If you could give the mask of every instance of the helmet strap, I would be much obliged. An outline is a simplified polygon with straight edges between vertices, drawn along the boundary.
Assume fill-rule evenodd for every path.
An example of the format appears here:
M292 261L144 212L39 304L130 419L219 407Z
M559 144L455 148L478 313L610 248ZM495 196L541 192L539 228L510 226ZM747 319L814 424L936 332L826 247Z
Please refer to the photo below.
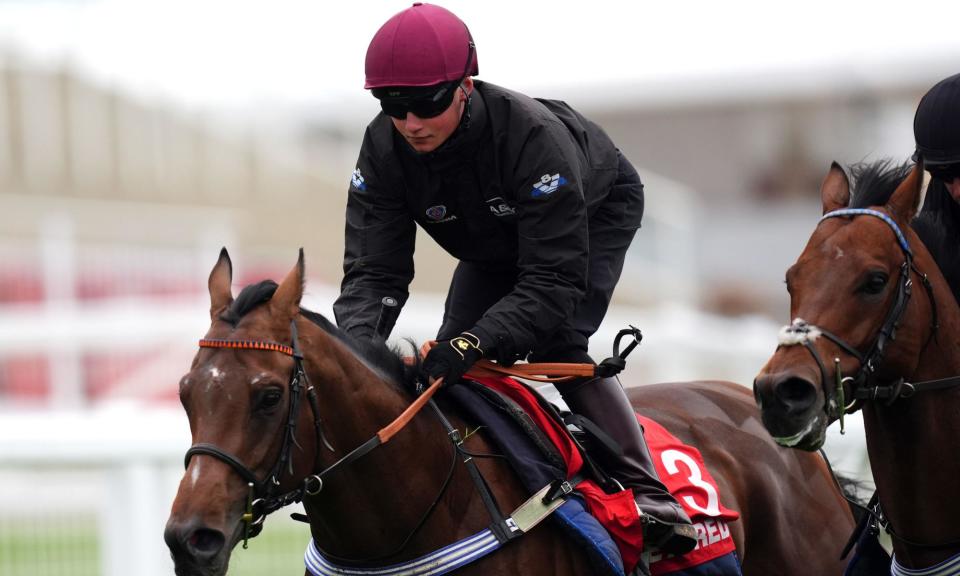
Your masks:
M464 113L463 111L464 118L461 120L463 129L469 129L471 120L471 113L472 93L467 93L461 81L459 85L459 89L463 92L466 97L464 107Z

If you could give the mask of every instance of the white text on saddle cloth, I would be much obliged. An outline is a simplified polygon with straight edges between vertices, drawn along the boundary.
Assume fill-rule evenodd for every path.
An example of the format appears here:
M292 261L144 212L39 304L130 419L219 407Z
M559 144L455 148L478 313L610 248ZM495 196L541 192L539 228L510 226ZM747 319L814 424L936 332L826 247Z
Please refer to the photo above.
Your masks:
M735 544L732 539L730 529L726 522L719 520L705 520L692 523L697 533L698 543L694 550L686 555L684 565L694 565L689 563L693 556L701 556L697 552L705 551L710 547L717 546L716 550L710 550L708 553L711 558L730 552ZM658 551L653 551L649 559L654 575L662 571L654 568L653 563L676 558L671 555L663 555ZM677 568L670 566L669 570L665 569L661 572L673 571ZM658 566L655 568L663 568Z

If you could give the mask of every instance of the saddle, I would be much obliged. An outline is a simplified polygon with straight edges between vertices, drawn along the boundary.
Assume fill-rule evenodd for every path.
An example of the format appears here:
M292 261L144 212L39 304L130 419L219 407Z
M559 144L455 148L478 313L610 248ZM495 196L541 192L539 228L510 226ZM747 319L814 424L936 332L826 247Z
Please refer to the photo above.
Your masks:
M630 574L638 564L642 554L646 554L652 574L740 575L740 570L728 524L740 515L720 504L719 492L697 449L683 444L663 427L648 418L638 416L661 479L692 519L700 540L696 549L682 557L663 556L657 550L644 550L641 525L632 493L607 475L591 456L599 450L619 450L597 426L581 416L564 411L548 401L534 389L508 376L475 376L445 390L445 395L453 400L473 425L483 429L501 450L531 494L550 484L574 483L575 496L570 502L578 503L589 512L590 523L560 516L560 520L578 541L584 544L596 564L612 574Z

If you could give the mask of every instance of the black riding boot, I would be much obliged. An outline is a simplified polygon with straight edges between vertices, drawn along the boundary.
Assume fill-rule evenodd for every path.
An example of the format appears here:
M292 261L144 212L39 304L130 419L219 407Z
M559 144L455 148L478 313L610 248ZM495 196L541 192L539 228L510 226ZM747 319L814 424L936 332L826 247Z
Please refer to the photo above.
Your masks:
M572 412L582 415L591 420L622 447L622 457L618 459L608 454L601 455L600 463L612 477L633 490L644 527L645 546L655 546L670 554L683 554L693 549L697 542L696 532L689 517L659 479L634 411L628 400L617 378L595 378L574 386L564 387L561 393Z

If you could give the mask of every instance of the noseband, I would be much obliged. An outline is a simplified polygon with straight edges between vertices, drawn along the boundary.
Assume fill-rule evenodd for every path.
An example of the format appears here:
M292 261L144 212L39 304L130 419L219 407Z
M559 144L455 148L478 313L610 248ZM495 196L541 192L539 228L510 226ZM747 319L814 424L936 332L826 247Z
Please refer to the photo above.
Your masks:
M855 412L864 401L882 399L890 403L898 398L912 396L922 383L910 384L902 378L888 384L876 384L876 373L889 343L895 340L897 329L911 297L913 284L911 272L917 273L929 296L933 313L931 339L938 329L937 309L932 286L927 276L916 268L913 262L913 253L903 233L895 221L888 215L880 211L871 209L848 208L832 211L823 216L820 222L830 218L866 215L878 218L888 225L894 233L905 258L900 268L900 275L895 298L871 346L865 354L836 335L822 328L809 324L801 319L795 319L792 324L783 328L780 334L780 346L802 345L811 353L819 368L826 401L825 410L830 420L838 419L843 433L843 414ZM835 377L833 387L828 384L827 368L813 342L821 335L858 360L860 367L854 376L842 376L839 357L834 358ZM845 401L844 386L847 382L851 385L852 400L848 405Z
M300 399L305 390L312 409L318 450L321 443L332 449L323 434L315 389L310 385L303 367L303 356L300 349L295 321L291 321L292 346L266 341L213 339L201 339L198 344L202 348L221 348L272 351L288 355L295 360L289 383L290 400L283 440L277 460L268 475L261 480L237 457L210 443L196 443L186 451L184 464L186 469L194 455L210 455L229 465L247 482L248 490L246 509L243 516L244 528L244 548L246 548L248 539L257 535L262 529L264 520L267 515L289 504L301 501L305 495L311 495L319 492L321 485L311 476L304 480L298 488L282 494L276 494L280 484L279 479L285 468L293 475L293 463L291 457L292 446L297 445L296 432Z

